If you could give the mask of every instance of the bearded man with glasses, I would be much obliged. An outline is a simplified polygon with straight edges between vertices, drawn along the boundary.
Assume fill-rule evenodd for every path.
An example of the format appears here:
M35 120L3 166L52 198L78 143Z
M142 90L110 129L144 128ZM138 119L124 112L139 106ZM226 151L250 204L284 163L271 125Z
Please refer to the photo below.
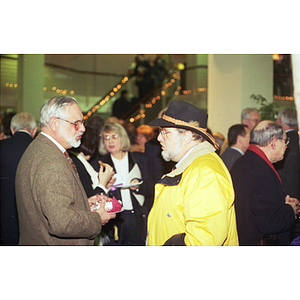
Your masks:
M40 122L41 132L26 150L19 163L16 176L16 196L19 218L20 234L19 245L93 245L95 237L100 233L102 226L116 216L105 211L105 201L102 201L101 207L92 213L90 207L98 200L106 200L105 196L94 196L88 199L77 172L76 167L68 155L66 150L80 145L82 136L85 131L85 127L83 123L83 116L76 100L71 97L55 97L48 100L42 107L40 113Z
M174 100L170 105L162 117L150 122L149 125L160 127L160 133L157 138L161 145L163 158L167 161L176 162L175 168L169 173L163 176L155 186L155 192L154 203L148 218L148 236L147 245L152 246L166 245L171 246L217 246L229 246L238 245L234 204L234 193L231 178L227 168L217 153L218 146L214 139L207 131L207 121L208 115L193 105L186 102Z

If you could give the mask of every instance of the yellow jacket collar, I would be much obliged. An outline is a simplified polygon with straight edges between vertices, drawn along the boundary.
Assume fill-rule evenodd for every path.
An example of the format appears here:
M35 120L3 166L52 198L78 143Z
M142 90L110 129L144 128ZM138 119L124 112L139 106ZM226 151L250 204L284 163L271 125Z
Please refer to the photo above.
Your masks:
M207 141L205 141L203 142L198 144L191 152L191 153L182 160L177 168L164 176L172 177L176 176L184 172L184 171L193 161L196 157L209 153L213 152L216 150L212 144Z

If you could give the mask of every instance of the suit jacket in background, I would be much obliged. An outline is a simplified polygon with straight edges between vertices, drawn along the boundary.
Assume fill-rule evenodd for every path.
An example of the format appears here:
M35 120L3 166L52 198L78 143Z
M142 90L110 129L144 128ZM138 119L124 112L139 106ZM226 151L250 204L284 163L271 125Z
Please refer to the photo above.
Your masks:
M15 177L18 164L24 152L33 139L30 134L20 131L15 133L12 137L0 141L0 189L1 193L0 197L1 201L1 245L18 245L19 239L19 227L17 209L15 195Z
M231 170L232 179L235 191L235 202L237 222L237 227L240 245L258 245L259 239L261 235L277 235L279 240L280 245L288 245L290 241L290 229L295 221L294 212L291 206L285 203L285 194L281 183L277 175L271 167L258 155L251 150L247 150L244 155L237 160Z
M95 236L99 234L101 230L101 219L99 214L90 211L86 193L75 171L59 148L50 140L47 137L40 133L27 149L21 159L17 170L16 181L16 191L17 207L19 216L20 232L20 245L93 245Z
M286 150L283 160L280 161L274 164L274 166L278 173L282 181L285 192L292 197L296 198L300 201L300 159L299 140L299 136L297 131L287 131L287 137L290 137L290 142Z
M238 151L237 150L230 147L229 148L225 148L227 149L222 153L221 158L228 169L230 171L234 163L238 158L242 156L242 154Z

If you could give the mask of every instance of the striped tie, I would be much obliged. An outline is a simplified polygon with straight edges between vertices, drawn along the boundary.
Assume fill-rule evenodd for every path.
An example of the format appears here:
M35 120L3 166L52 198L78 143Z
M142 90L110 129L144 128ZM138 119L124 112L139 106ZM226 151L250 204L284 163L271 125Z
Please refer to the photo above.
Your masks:
M65 151L64 154L70 164L75 171L79 179L79 175L76 167L73 161L69 155L67 151Z

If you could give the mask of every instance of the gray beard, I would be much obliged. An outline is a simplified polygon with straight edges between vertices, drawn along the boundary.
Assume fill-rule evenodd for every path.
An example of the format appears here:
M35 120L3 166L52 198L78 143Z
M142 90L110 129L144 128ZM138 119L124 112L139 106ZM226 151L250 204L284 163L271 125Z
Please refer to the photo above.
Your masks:
M80 146L81 142L81 140L76 141L75 138L70 141L67 142L73 147L76 148Z
M168 162L168 161L172 161L179 153L182 147L181 148L181 143L182 139L179 135L176 139L176 145L174 150L167 149L161 152L161 154L164 160Z

